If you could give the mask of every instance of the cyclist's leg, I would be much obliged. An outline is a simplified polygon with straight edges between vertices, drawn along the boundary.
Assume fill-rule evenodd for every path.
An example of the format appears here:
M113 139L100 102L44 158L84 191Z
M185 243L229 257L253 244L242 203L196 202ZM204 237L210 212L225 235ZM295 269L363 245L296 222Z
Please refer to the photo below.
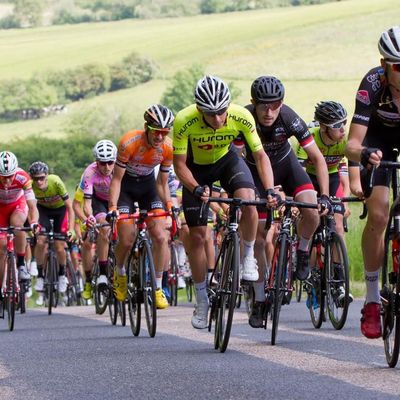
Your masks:
M97 280L97 285L102 284L107 284L108 252L109 247L110 227L107 226L100 228L99 233L97 237L96 247L96 251L98 259L99 266L99 270L100 275ZM106 216L108 209L108 202L94 197L92 199L92 207L93 215L95 216L97 223L101 224L106 223Z
M214 234L212 226L212 223L209 221L207 225L206 234L205 246L205 250L207 262L207 284L209 285L212 283L210 282L215 266L215 261L216 257L214 243Z

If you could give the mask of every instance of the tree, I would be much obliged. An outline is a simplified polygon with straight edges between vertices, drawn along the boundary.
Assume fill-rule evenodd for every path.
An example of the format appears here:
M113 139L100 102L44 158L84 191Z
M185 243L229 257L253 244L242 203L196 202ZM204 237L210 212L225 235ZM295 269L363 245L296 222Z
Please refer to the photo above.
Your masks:
M43 13L46 8L47 4L47 0L11 0L14 5L14 14L16 18L24 24L28 24L30 26L37 26L41 25Z

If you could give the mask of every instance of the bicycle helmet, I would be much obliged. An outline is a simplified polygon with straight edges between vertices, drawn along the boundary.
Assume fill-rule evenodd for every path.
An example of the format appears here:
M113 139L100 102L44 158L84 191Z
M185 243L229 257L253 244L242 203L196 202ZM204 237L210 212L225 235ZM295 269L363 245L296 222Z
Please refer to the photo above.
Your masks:
M42 174L43 174L47 175L49 172L49 168L47 164L43 162L39 161L38 161L31 164L28 171L31 176L36 176Z
M383 32L378 43L378 48L380 53L385 60L395 62L400 62L400 26L395 26L384 32Z
M253 100L257 103L266 103L278 101L283 100L285 94L285 90L283 85L280 80L275 77L271 76L261 76L256 79L252 84L251 89L251 96Z
M0 176L9 176L13 175L16 171L18 167L18 162L16 156L11 152L7 151L3 151L1 152L0 153Z
M146 122L149 126L162 129L169 128L172 126L174 120L174 116L171 110L165 106L158 104L156 104L151 106L146 110L144 114L144 118Z
M99 140L101 141L97 142L93 149L93 154L97 161L105 162L110 161L115 161L116 159L117 153L117 149L113 142L109 140Z
M323 101L318 103L315 107L314 119L319 122L326 125L330 125L335 123L344 122L347 117L347 112L343 106L339 103L332 101Z
M196 86L194 95L196 104L201 111L206 112L216 112L220 111L229 106L231 99L231 95L228 86L219 78L215 76L207 75L198 81Z

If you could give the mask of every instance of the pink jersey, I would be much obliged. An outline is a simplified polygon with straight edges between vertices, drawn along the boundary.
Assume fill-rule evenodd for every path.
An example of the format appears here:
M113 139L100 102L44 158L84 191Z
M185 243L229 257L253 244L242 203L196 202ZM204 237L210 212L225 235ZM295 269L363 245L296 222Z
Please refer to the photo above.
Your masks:
M25 171L20 168L18 168L16 172L10 185L6 188L0 181L0 204L7 205L15 203L24 195L26 200L34 200L35 198L32 188L32 183L29 175Z
M112 175L106 176L104 175L98 170L96 162L92 162L85 170L81 178L80 185L79 185L84 194L84 198L90 198L94 197L104 201L108 201L109 197L109 192Z

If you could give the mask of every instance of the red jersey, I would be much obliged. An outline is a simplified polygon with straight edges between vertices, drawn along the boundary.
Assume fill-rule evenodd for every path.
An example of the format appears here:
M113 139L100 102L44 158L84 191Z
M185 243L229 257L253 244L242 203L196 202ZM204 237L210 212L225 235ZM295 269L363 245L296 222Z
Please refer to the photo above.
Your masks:
M32 188L32 182L30 176L25 171L20 168L18 168L16 172L10 185L6 187L0 181L0 205L7 205L15 203L24 195L26 200L31 200L35 199L35 197Z

